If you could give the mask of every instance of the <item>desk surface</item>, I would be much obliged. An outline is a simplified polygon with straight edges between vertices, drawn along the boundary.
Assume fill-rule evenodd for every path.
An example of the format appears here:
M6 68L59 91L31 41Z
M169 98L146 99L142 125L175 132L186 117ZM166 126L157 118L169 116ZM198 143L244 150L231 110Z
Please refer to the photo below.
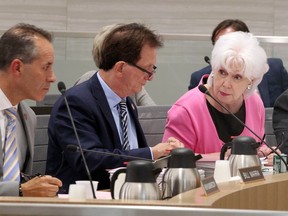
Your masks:
M234 181L223 183L218 184L220 191L207 197L205 196L203 188L198 188L194 190L188 191L172 198L169 202L174 202L184 207L193 206L211 208L221 208L248 209L271 210L279 210L288 211L288 203L287 205L288 197L288 174L283 173L281 174L271 175L265 176L265 180L262 180L245 184L245 183L238 181Z
M220 192L207 197L201 187L176 196L169 200L147 201L127 200L84 200L86 201L54 198L36 198L14 197L0 197L0 214L3 215L91 215L133 215L164 215L166 216L179 214L181 211L181 216L190 215L215 215L264 215L287 215L288 207L287 201L288 199L288 174L278 174L264 177L266 180L246 184L237 182L230 182L218 184Z

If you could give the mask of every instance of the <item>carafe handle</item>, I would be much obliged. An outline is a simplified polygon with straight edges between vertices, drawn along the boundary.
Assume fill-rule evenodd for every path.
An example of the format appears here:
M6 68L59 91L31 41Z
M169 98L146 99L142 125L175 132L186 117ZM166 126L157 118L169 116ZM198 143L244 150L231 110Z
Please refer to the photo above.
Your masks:
M115 173L114 172L111 178L110 186L111 194L112 199L115 199L114 192L115 183L118 178L118 177L120 173L126 173L127 168L126 170L126 168L123 168L116 170Z
M228 142L224 144L221 149L220 154L220 160L224 160L225 158L225 153L227 152L228 148L232 146L232 142Z

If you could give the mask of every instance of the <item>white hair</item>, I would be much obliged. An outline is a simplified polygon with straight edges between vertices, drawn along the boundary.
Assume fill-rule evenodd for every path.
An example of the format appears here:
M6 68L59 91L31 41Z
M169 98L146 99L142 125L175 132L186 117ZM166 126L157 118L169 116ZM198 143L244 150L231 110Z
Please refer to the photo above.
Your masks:
M268 71L269 67L267 63L267 56L265 51L259 44L258 40L250 33L242 32L239 31L226 34L220 37L217 41L212 51L212 55L211 62L212 72L208 79L208 84L212 85L213 72L223 68L229 73L232 71L238 73L252 81L251 88L247 89L244 93L245 97L251 95L261 81L264 74Z

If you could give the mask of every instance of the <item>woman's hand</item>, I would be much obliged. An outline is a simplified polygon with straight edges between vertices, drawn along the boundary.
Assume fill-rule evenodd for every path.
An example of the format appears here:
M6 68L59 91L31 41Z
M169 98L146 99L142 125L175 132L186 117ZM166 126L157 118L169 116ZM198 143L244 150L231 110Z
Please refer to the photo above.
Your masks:
M178 140L173 137L171 137L164 143L160 143L153 147L152 146L152 150L153 156L155 160L163 156L169 155L171 151L176 148L183 148L184 146L184 144Z

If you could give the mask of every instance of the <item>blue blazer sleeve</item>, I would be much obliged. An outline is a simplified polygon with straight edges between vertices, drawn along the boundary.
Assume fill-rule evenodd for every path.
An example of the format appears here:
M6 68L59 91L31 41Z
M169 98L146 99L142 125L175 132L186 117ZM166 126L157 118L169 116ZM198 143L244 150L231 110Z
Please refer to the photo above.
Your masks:
M277 58L269 58L268 61L269 68L268 73L264 74L263 78L261 82L258 86L259 91L265 107L273 107L277 98L287 89L288 89L288 74L285 68L281 59Z
M210 74L211 72L211 67L210 65L202 69L191 74L190 83L188 87L188 91L189 90L193 88L197 87L201 79L204 74Z

